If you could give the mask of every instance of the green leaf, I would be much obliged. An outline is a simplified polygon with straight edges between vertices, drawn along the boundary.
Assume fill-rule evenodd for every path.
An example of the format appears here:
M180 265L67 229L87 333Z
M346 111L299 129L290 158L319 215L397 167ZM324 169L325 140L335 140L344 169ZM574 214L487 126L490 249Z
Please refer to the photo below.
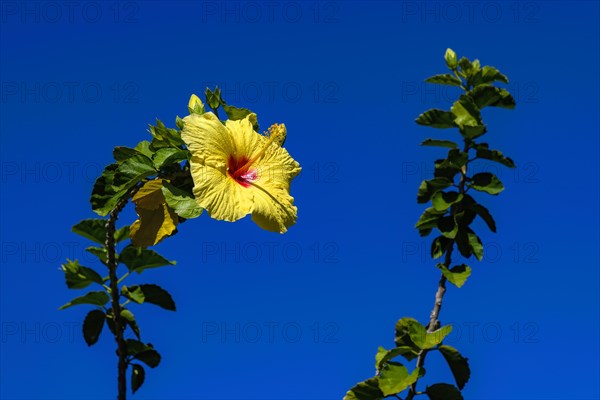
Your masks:
M432 204L434 208L438 211L443 211L448 209L452 205L456 203L462 201L463 195L455 191L444 192L442 191L437 191L432 197Z
M75 233L93 241L99 244L104 245L106 240L106 228L107 220L101 219L87 219L81 221L72 227L72 231Z
M418 357L418 352L410 346L400 346L387 351L384 347L378 347L378 351L375 357L375 367L379 372L387 362L398 356L402 356L409 361L414 359Z
M122 146L116 146L113 150L113 156L116 162L120 163L136 155L142 154L152 159L153 151L150 147L150 142L146 141L141 141L135 148L131 148Z
M427 386L425 393L426 392L430 400L463 400L463 397L460 391L453 385L442 383Z
M180 189L165 181L164 180L162 189L161 189L168 206L174 210L176 214L183 218L190 219L198 217L202 213L203 209L199 205L194 196L190 193L184 190Z
M138 290L138 288L141 290L144 296L144 302L154 304L159 306L167 310L175 311L176 307L174 302L170 294L159 286L154 284L142 284L140 285L132 286L128 288L129 292L134 292Z
M471 245L472 252L480 262L483 258L483 247L482 243L480 239L475 233L469 232L467 235L468 240L470 247Z
M418 189L417 196L417 202L420 204L427 203L430 199L432 194L429 191L428 185L426 180L422 181Z
M468 227L472 223L476 216L476 214L471 207L476 203L472 196L465 193L461 202L460 207L457 207L458 209L455 215L455 219L460 229Z
M419 377L420 369L416 368L410 375L407 369L401 364L392 362L388 362L383 368L379 376L379 388L385 396L393 395L402 392L415 382Z
M115 243L118 243L129 238L130 228L129 226L124 226L121 228L116 230L114 235Z
M137 364L132 364L131 385L132 389L132 393L135 393L143 384L145 380L145 371L143 367L141 365Z
M107 249L104 247L102 247L91 246L84 249L88 252L98 257L101 262L106 264L107 260Z
M460 172L460 168L457 168L446 159L439 159L434 162L434 177L439 178L444 178L453 183L456 175Z
M136 359L143 362L152 368L154 368L159 365L161 358L158 352L149 344L144 344L138 340L132 339L126 339L127 353L131 355Z
M85 318L82 329L83 333L84 339L88 346L95 344L98 340L102 330L105 320L105 313L100 310L96 309L89 312Z
M448 48L447 49L445 53L445 60L447 65L449 69L453 70L457 68L458 64L457 55L452 49Z
M139 153L145 156L151 160L154 156L155 152L150 142L146 140L139 142L137 146L136 144L135 150Z
M424 229L433 228L437 226L437 221L441 218L445 211L438 211L431 207L425 210L416 224L414 228L420 229Z
M428 78L424 81L426 82L436 84L441 84L454 86L461 87L462 85L462 81L453 75L451 74L439 74L441 75L436 75Z
M451 109L452 112L455 117L455 122L462 136L467 139L474 139L486 133L487 129L482 121L479 109L471 97L466 95L461 95L459 100L455 102Z
M93 283L103 284L103 278L95 271L93 269L81 266L77 260L73 261L67 260L68 261L60 266L65 275L66 284L69 289L81 289L86 287Z
M130 327L138 339L139 341L140 337L140 331L134 315L130 310L123 308L120 314L123 319Z
M478 173L473 176L468 184L468 186L472 187L473 189L493 195L497 195L505 189L502 183L497 177L496 175L486 172L482 173Z
M448 153L448 159L439 159L435 161L434 166L435 166L434 173L435 178L444 178L453 185L454 178L461 170L463 166L467 163L468 159L468 154L457 149L450 149Z
M436 347L451 331L451 326L447 325L433 332L427 332L427 328L421 324L416 320L412 318L401 318L396 324L395 335L396 333L395 342L399 348L405 346L414 350L416 354L421 350Z
M421 347L423 349L430 349L436 346L441 343L446 336L452 331L452 325L446 325L437 330L431 332L427 332L425 339Z
M428 185L426 180L422 181L418 189L417 198L417 202L421 204L429 201L431 197L431 195L429 192Z
M465 228L460 228L454 240L460 253L463 257L468 258L472 255L472 249L469 242L467 231L471 229L468 228L464 229Z
M471 274L471 268L465 264L457 265L450 269L447 268L444 264L438 263L437 266L442 272L445 277L453 284L458 288L462 287L468 278Z
M464 166L468 161L468 153L462 151L458 149L452 149L448 151L448 155L447 160L450 166L457 167L455 168L460 168Z
M149 130L153 137L152 148L156 149L166 147L177 147L183 145L183 140L182 140L180 132L175 129L168 128L158 119L156 119L156 126L149 125Z
M473 63L472 64L466 57L462 57L458 62L458 66L459 66L463 74L467 79L469 83L471 83L473 76L478 72L479 68L479 61L475 59Z
M421 143L422 146L433 146L449 148L457 148L458 146L455 142L447 140L426 139L426 140Z
M452 180L442 177L439 177L428 180L424 180L421 184L418 191L417 198L417 203L425 203L430 200L433 195L438 191L445 189L453 184Z
M72 306L76 305L85 304L90 304L100 306L104 306L110 299L107 293L103 291L93 291L81 296L76 298L67 303L59 308L59 310L65 309Z
M154 166L157 170L166 166L173 163L179 163L182 161L187 160L189 156L189 151L178 148L172 147L165 147L157 150L153 158Z
M491 106L510 109L515 109L516 103L511 94L507 90L491 86L482 85L474 88L469 95L474 101L476 105L479 109L483 109L484 107Z
M141 273L146 269L160 267L168 265L175 265L176 261L169 261L154 251L129 245L124 248L119 257L119 262L125 264L130 272L134 272Z
M482 125L476 126L463 126L458 129L461 134L465 139L469 139L471 140L481 136L487 132L487 128L483 123Z
M449 239L454 239L458 231L458 225L454 217L449 215L450 216L444 216L440 218L436 222L436 226L442 235Z
M344 397L343 400L380 400L384 398L384 394L382 392L379 387L379 382L378 377L374 377L359 383L349 390Z
M128 288L127 286L122 286L121 291L122 295L128 299L136 303L141 304L145 301L145 297L143 292L141 288L139 286L137 287Z
M448 245L451 241L451 240L442 235L443 236L439 236L433 240L431 247L431 255L433 259L435 259L439 258L447 251L448 247Z
M251 110L244 108L240 108L228 105L223 103L222 106L225 112L230 120L240 120L245 118L249 115L254 114ZM259 127L256 115L249 117L253 125L253 129L257 132L259 131Z
M497 81L508 84L509 82L508 78L504 74L500 73L497 69L491 66L484 66L474 77L472 82L474 86L489 84L493 83L493 82Z
M153 350L147 350L136 354L134 358L145 363L147 365L152 368L154 368L160 364L161 358L160 354L155 350L151 349Z
M476 157L481 159L485 159L500 163L501 164L510 168L515 168L515 164L513 160L509 157L505 157L501 151L497 150L490 150L487 143L480 143L473 146L476 150Z
M454 348L446 345L442 345L437 348L441 353L449 366L454 377L457 385L461 391L470 378L470 369L468 363L468 359L464 357Z
M408 333L411 340L419 349L423 349L425 343L427 332L426 327L414 320L408 325Z
M184 126L184 124L183 119L182 119L178 116L176 116L176 125L179 130L182 130ZM205 112L203 111L199 113L202 114Z
M446 111L438 109L431 109L421 114L420 114L416 121L417 124L425 126L430 126L434 128L453 128L457 126L455 122L455 115L451 112Z
M118 166L116 172L127 179L128 183L132 182L136 183L149 176L156 175L156 170L151 159L144 155L138 154L126 160Z
M405 317L397 321L395 328L395 342L398 348L405 346L411 348L417 352L420 351L420 347L415 343L415 339L421 344L426 334L426 328L413 318Z
M461 95L459 100L455 102L451 108L451 113L455 116L454 121L461 128L465 126L470 127L477 127L482 126L482 122L480 112L473 100L469 96Z
M117 172L116 171L118 164L109 164L104 170L101 176L95 181L92 193L91 200L92 210L102 216L107 215L115 206L118 201L126 194L128 189L136 183L134 182L129 186L125 185L123 186L115 181Z
M476 204L471 205L471 209L484 220L487 225L492 232L496 232L496 226L495 221L492 216L489 212L488 209L483 206L479 204L475 203Z
M455 239L456 244L458 249L463 257L468 258L472 255L476 254L475 255L480 262L483 257L483 246L478 236L469 228L462 225L463 227L459 229L459 231Z
M92 209L100 215L105 216L115 207L118 201L126 195L130 189L143 179L156 173L151 160L146 155L138 154L118 164L111 164L106 167L102 174L95 182L91 198Z
M154 348L150 345L147 345L140 341L135 339L126 339L127 353L128 355L132 355L133 356L139 353Z
M138 151L132 148L121 146L116 146L113 150L113 156L115 160L115 161L120 162L124 161L128 159L137 154L139 154Z

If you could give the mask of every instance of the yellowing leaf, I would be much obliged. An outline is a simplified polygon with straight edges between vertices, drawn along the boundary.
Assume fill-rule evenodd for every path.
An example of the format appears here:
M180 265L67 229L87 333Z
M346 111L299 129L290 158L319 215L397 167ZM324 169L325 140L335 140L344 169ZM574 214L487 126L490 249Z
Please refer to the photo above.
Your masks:
M139 217L130 227L130 235L132 243L136 246L141 247L147 247L155 245L164 238L172 234L178 223L178 216L167 204L162 191L163 184L162 180L158 179L146 182L135 195L132 200L136 205L136 211Z
M178 221L178 216L167 204L163 203L160 207L154 210L150 210L136 207L136 211L140 218L133 223L130 228L130 235L132 243L138 247L148 247L156 244L166 237L170 235L175 231Z
M165 203L165 199L161 189L163 185L161 179L157 179L146 182L133 197L132 200L136 205L136 210L140 208L148 210L154 210L158 209L161 205Z

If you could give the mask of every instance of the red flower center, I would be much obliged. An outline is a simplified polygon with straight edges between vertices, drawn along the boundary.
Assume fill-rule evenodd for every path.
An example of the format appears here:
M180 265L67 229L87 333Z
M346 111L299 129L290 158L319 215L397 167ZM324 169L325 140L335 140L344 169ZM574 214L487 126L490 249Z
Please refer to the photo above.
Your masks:
M228 174L237 182L241 185L245 187L249 187L251 183L258 178L258 174L256 169L252 169L248 164L249 159L244 156L237 158L230 154L228 162Z

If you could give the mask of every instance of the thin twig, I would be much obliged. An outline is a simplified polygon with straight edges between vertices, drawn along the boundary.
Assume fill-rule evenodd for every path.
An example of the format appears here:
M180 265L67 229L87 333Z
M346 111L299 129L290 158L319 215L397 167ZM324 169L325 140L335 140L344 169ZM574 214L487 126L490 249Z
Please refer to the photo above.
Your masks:
M427 332L430 333L436 330L439 323L439 315L442 307L444 295L446 291L446 278L442 273L441 275L436 293L434 305L430 315L430 320L427 326ZM454 245L454 240L450 241L446 250L446 255L444 264L446 268L449 268L451 263L451 257ZM418 368L423 368L428 350L422 350L418 356L416 366ZM414 382L410 388L406 400L412 400L416 394L417 390L416 391L417 382Z

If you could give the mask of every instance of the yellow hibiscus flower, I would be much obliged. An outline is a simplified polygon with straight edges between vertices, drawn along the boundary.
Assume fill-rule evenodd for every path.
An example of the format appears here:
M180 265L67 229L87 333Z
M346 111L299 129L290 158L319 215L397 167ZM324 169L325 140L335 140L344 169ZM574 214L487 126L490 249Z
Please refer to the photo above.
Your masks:
M297 221L297 207L293 206L294 199L289 195L290 181L301 172L300 166L281 145L286 133L285 126L276 124L271 127L268 135L261 135L254 131L252 121L257 119L254 113L241 120L227 120L224 125L211 111L203 114L191 114L183 119L182 137L191 154L191 173L194 183L194 195L200 206L206 210L212 218L228 221L236 221L249 214L257 225L266 230L284 233Z

